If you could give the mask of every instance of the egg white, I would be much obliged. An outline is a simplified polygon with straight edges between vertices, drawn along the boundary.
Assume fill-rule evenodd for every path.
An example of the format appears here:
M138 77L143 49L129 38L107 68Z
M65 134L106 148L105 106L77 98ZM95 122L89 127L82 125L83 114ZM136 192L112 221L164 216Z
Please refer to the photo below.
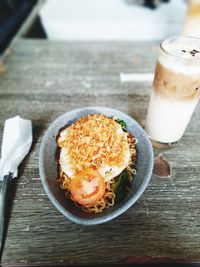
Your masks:
M130 152L128 144L126 152L124 156L123 163L119 166L115 166L105 165L99 168L97 171L99 171L99 172L106 182L110 180L120 174L127 166L129 162L130 158ZM68 151L69 150L65 147L62 147L60 153L60 165L62 170L69 178L73 179L75 178L75 174L74 171L71 166L70 161L70 157ZM67 138L67 133L68 135L67 128L60 133L59 141L64 141L65 138ZM125 134L122 129L120 125L119 126L117 133L126 135Z

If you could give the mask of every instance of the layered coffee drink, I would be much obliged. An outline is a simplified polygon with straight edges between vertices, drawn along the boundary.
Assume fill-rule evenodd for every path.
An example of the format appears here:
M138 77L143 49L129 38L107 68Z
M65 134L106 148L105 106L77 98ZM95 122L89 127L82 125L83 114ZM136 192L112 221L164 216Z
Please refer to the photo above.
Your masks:
M156 67L152 91L149 104L145 129L152 140L160 143L169 144L177 142L182 137L200 97L200 39L197 38L183 37L170 38L163 41L160 46L160 50Z

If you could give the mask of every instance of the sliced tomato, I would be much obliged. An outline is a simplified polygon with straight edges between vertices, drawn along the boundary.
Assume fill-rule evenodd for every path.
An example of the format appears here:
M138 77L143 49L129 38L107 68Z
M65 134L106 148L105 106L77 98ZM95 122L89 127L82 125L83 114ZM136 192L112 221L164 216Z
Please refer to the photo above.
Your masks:
M71 181L70 186L70 191L72 195L73 200L83 205L95 205L103 196L105 192L105 185L104 178L100 175L98 171L91 170L87 170L78 175L76 178Z

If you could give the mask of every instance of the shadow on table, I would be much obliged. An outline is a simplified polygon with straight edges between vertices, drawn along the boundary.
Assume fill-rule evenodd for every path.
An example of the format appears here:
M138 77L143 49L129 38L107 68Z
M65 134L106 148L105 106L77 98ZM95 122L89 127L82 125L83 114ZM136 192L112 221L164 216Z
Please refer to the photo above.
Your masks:
M3 234L1 246L0 255L0 262L3 254L3 253L6 237L8 229L9 221L10 221L10 217L12 209L12 202L15 197L16 193L16 185L17 179L11 179L12 186L9 186L9 197L7 201L8 201L7 204L8 202L5 218L3 230ZM3 185L3 181L1 184L1 189L0 193L2 194Z
M93 264L85 265L87 264L73 265L58 265L54 264L50 265L43 265L39 264L35 265L0 265L0 267L53 267L51 266L58 267L89 267L93 266L102 267L108 266L113 267L132 266L146 266L151 267L156 266L154 267L165 266L186 266L193 267L197 267L200 265L197 263L137 263L133 264Z

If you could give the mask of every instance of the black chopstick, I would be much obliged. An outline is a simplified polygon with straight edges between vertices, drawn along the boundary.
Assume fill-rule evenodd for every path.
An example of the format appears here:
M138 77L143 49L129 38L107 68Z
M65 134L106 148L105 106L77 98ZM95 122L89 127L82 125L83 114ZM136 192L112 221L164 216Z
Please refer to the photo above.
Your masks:
M2 188L0 194L0 260L2 255L4 246L5 238L7 227L6 223L8 220L8 216L7 218L8 212L8 202L10 193L10 189L13 175L14 174L10 173L9 174L4 176L3 179L2 184Z

